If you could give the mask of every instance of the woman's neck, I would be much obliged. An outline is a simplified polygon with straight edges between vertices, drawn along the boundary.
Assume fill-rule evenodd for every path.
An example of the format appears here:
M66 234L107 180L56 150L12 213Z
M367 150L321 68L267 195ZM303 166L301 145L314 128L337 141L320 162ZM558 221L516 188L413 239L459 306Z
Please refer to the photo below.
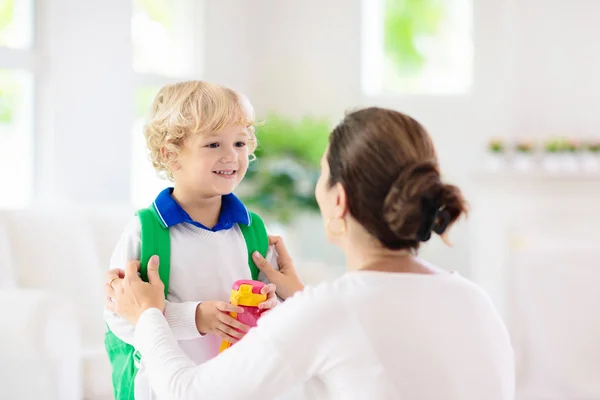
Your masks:
M188 191L180 189L176 185L171 195L177 202L189 215L193 220L198 222L209 228L213 228L218 223L222 202L222 196L219 195L208 197Z
M350 270L361 270L367 268L377 268L377 266L392 265L400 263L405 263L407 259L412 259L412 253L407 250L393 251L382 248L375 248L371 246L354 245L350 247L345 251L348 268Z
M348 269L351 271L374 271L398 273L431 274L437 274L441 272L419 260L411 249L392 250L384 248L381 244L371 241L363 242L359 244L356 243L349 245L345 251Z

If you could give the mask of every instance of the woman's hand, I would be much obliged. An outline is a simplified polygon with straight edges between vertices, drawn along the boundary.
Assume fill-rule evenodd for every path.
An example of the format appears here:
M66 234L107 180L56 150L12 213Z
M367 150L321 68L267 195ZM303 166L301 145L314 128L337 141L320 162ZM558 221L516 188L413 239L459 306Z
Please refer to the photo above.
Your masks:
M106 298L106 307L131 323L135 325L143 312L148 309L153 308L157 308L163 312L165 308L164 287L158 273L159 263L158 256L152 256L148 264L148 283L142 281L138 275L138 271L140 265L139 261L130 261L127 265L125 271L119 270L112 270L107 273L107 282L105 286Z
M269 245L274 245L278 256L277 262L279 267L279 271L275 270L258 252L253 253L253 259L258 268L262 271L270 282L276 284L277 293L281 298L285 299L293 295L295 292L303 290L304 286L297 273L292 260L285 246L281 237L275 236L269 236Z

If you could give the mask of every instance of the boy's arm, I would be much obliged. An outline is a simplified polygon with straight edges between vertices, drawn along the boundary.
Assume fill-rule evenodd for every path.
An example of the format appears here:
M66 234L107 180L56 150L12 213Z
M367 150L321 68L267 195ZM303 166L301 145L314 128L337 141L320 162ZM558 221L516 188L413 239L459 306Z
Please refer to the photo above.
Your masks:
M196 327L196 313L200 301L192 301L177 303L166 301L165 317L174 335L177 340L185 340L194 339L201 336ZM126 227L118 242L111 258L109 269L124 269L126 264L131 260L139 260L141 251L141 225L138 217L134 217ZM124 319L105 308L103 314L106 322L112 332L120 339L129 344L133 343L134 326L129 323Z

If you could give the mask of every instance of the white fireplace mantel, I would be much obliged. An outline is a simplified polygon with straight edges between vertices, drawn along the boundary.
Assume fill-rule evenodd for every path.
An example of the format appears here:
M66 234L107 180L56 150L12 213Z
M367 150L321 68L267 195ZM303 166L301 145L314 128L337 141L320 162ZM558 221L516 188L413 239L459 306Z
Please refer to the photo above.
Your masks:
M521 398L567 399L576 398L600 398L600 330L600 318L595 317L600 306L600 236L600 173L551 173L543 171L502 171L498 172L479 172L473 175L474 191L471 195L472 265L473 279L485 289L507 323L516 352Z

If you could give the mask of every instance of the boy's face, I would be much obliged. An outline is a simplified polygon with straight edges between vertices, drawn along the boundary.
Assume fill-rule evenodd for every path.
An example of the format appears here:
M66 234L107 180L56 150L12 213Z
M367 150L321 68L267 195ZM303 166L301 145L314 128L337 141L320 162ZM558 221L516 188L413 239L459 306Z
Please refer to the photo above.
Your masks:
M246 127L239 125L231 125L216 133L190 137L184 144L183 150L179 156L173 171L174 178L178 185L184 186L195 192L199 192L206 196L226 195L232 192L244 177L248 166L248 143L251 133Z

